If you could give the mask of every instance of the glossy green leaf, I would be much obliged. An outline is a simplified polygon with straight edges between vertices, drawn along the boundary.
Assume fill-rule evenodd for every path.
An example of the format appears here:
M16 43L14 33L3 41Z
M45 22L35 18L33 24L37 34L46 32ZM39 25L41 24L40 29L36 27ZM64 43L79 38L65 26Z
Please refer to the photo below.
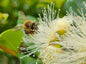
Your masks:
M42 64L42 63L39 59L38 61L35 59L31 57L26 57L21 60L22 64L34 64L39 63L37 64Z
M1 45L15 51L19 50L18 49L17 47L19 47L21 43L23 35L24 34L20 31L12 31L12 29L11 29L4 31L0 36L0 45Z
M69 13L70 11L70 7L71 7L73 11L79 15L80 15L79 11L77 11L85 8L83 2L86 2L86 0L67 0L63 6L62 12L63 11L65 14L67 10ZM82 10L84 11L85 14L86 12L86 11Z
M21 64L34 64L38 63L39 64L43 64L42 61L36 58L34 58L30 56L27 56L21 59L19 60L21 60ZM19 53L17 55L20 57L25 56Z
M37 23L38 23L38 21L35 17L28 15L27 17L28 19L33 21Z
M40 60L35 59L31 57L26 57L22 59L21 60L21 64L34 64L39 63L37 64L42 64L42 61Z

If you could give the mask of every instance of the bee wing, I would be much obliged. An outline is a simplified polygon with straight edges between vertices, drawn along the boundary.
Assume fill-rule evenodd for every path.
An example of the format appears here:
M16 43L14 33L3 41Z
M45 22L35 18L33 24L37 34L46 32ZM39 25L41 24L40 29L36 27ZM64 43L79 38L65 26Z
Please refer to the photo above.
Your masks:
M24 13L21 11L20 10L18 14L19 18L18 16L18 23L19 21L22 25L24 22L24 21L28 20Z
M24 29L23 28L23 24L20 24L16 26L13 28L13 31L16 31Z

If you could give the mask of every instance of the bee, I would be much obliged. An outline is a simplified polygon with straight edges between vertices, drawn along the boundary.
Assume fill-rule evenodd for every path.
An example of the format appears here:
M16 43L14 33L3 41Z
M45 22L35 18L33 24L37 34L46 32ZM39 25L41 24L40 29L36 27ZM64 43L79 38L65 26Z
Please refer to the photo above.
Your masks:
M25 33L28 34L32 34L36 33L38 29L37 25L34 21L27 19L27 18L22 11L19 12L19 16L18 20L21 24L18 25L14 27L14 30L19 30L24 29Z

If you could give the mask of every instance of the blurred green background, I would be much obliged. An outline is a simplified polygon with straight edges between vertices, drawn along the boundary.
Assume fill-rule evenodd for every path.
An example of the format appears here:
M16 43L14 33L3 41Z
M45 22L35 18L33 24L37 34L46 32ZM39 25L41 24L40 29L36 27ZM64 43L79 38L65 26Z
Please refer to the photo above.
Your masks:
M62 6L65 1L66 0L0 0L0 11L1 13L5 13L9 14L9 16L7 20L5 25L0 25L0 32L1 32L9 28L11 28L17 24L18 15L18 11L22 11L26 14L24 15L29 15L29 16L37 18L39 13L40 14L41 14L41 10L45 7L48 7L46 6L52 2L56 3L55 4L55 8L57 8L55 9L62 8Z
M59 10L57 9L61 9L60 14L59 16L62 17L66 15L66 11L69 11L69 8L72 7L72 10L78 14L79 14L77 10L78 9L84 8L83 7L83 1L85 1L86 3L86 0L0 0L0 32L2 36L0 36L0 45L3 45L10 49L11 49L13 48L9 47L8 43L6 43L3 39L2 37L8 37L8 40L12 43L10 44L14 45L15 43L16 42L12 42L13 40L10 41L10 39L11 37L15 37L12 39L14 39L17 37L15 36L17 33L14 33L9 31L9 32L8 34L6 31L6 35L4 35L5 33L1 33L8 29L13 28L16 24L17 26L18 17L18 13L19 11L23 11L24 12L26 16L28 16L30 20L34 20L38 21L38 14L42 14L42 11L44 7L47 8L47 4L48 6L51 2L55 3L55 6L54 6L57 11ZM23 64L35 64L37 57L31 57L33 56L29 57L25 57L24 59L20 60L18 60L20 59L12 55L2 51L1 49L0 51L0 64L20 64L20 62ZM2 15L7 14L9 15L8 18L7 18ZM10 35L9 37L9 33L10 33L15 34L12 36ZM38 61L38 64L42 64L42 62L40 61ZM20 42L21 38L20 39L19 41L18 40L14 40L18 42L19 42ZM2 44L4 41L5 43L6 44ZM18 56L21 56L19 53ZM20 37L22 37L22 33L21 35ZM86 11L83 12L86 13ZM36 56L38 55L36 54L35 54Z

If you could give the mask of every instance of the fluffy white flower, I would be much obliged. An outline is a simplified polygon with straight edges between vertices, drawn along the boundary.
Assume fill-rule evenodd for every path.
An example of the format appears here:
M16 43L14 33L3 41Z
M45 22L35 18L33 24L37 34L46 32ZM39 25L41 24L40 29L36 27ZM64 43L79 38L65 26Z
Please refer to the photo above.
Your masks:
M59 44L61 44L63 48L65 48L64 52L66 53L63 54L63 58L64 56L65 58L66 59L62 58L59 64L61 64L61 62L65 62L65 64L86 64L86 15L84 14L85 8L84 10L83 9L79 10L78 10L80 14L80 16L75 13L71 10L71 13L68 13L69 17L70 16L69 20L70 18L73 23L71 27L70 25L70 29L66 31L68 32L64 35L66 36L63 36L64 40L64 41ZM86 9L86 6L85 7ZM66 54L68 55L65 55Z
M66 58L60 55L62 53L63 56L62 49L63 48L59 48L62 46L58 45L60 42L61 37L60 36L64 34L65 32L66 34L66 30L70 28L69 25L70 27L71 22L68 16L62 17L64 18L60 18L57 16L56 18L56 12L55 14L54 7L52 6L50 6L54 9L50 10L52 9L48 7L48 11L44 10L43 13L43 17L42 19L40 15L39 22L39 24L38 29L39 27L37 34L30 35L29 38L25 38L24 41L25 42L29 42L27 43L32 42L35 44L27 48L30 49L35 49L33 50L32 51L32 52L26 56L32 55L31 54L36 52L37 51L41 52L40 53L39 58L41 58L41 60L42 60L44 64L59 64L59 60L60 62L62 57L63 58L65 59ZM67 56L67 54L64 55Z
M51 64L58 63L59 59L58 61L58 57L62 51L61 49L56 47L57 46L47 44L43 44L45 45L42 45L42 47L40 51L40 53L39 60L41 58L44 64Z
M54 20L50 22L49 21L45 22L44 21L40 21L40 23L38 27L39 29L37 34L31 35L31 38L28 40L35 43L36 44L49 43L50 41L56 39L54 38L59 38L59 34L56 33L61 30L67 31L66 30L68 27L69 24L70 26L69 22L66 22L70 20L67 20L67 17L62 17L64 18L57 18Z
M70 13L67 14L69 15L62 18L58 18L60 17L55 18L56 14L53 8L52 11L49 7L48 12L45 11L47 10L44 10L43 15L44 15L42 19L40 16L39 20L40 22L38 27L39 29L37 34L35 34L31 35L29 39L25 38L25 41L28 42L32 42L36 45L34 45L27 48L31 49L35 48L31 53L26 56L28 56L37 51L41 52L40 53L39 57L43 62L45 64L86 64L86 13L85 15L83 11L85 10L79 10L80 16L75 13L71 10L70 9ZM61 33L61 30L64 34L66 30L67 33L63 36L63 39L60 38L60 34L58 33ZM71 23L72 21L72 25ZM86 8L86 5L85 6Z

